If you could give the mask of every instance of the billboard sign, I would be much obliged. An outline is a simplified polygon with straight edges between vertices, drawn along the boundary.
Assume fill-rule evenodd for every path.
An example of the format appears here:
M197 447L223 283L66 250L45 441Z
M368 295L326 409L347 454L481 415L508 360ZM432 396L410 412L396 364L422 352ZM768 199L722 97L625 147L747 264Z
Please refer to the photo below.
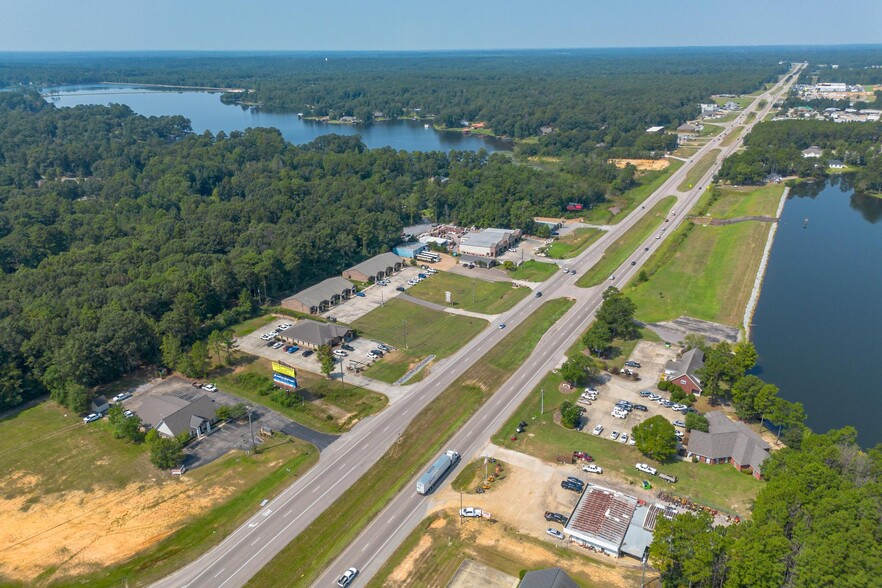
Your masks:
M292 367L287 366L278 362L272 362L272 368L274 372L288 376L292 378L296 378L296 370Z
M296 379L279 373L274 373L273 378L274 384L280 386L291 389L295 389L298 387Z

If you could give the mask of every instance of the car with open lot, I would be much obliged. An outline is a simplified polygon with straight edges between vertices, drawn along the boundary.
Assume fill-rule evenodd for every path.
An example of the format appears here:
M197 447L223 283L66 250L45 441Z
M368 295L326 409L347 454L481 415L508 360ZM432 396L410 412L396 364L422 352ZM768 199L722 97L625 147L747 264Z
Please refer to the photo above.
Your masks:
M598 424L594 428L592 432L593 435L598 436L601 434L604 428L603 426Z
M583 491L584 486L579 485L567 480L561 481L561 488L579 493Z
M211 383L207 383L202 386L203 391L204 390L210 392L216 392L217 388L215 384Z
M601 474L603 473L603 468L595 464L588 464L582 466L582 471L590 473L594 473Z
M562 540L565 538L564 534L560 531L552 528L548 528L546 531L547 534L557 539Z
M638 463L634 466L640 471L652 475L656 475L658 471L647 464L643 463Z
M350 585L355 578L359 572L357 568L351 567L344 572L337 581L337 585L341 588L345 588Z
M98 420L102 417L102 415L98 413L90 413L90 414L83 418L83 422L87 424Z
M340 349L337 349L333 350L333 355L334 355L338 357L347 357L348 353Z
M629 437L628 433L622 433L619 439L619 442L624 443L628 443L629 439Z
M685 422L684 422L680 420L676 420L672 422L675 427L685 428L686 426Z
M544 516L547 521L552 521L557 522L563 525L567 524L567 518L565 515L551 511L546 511Z
M610 436L609 436L611 440L617 440L619 436L619 432L615 430L613 430L612 432L611 430Z
M471 507L467 507L460 509L460 517L472 518L479 517L483 516L483 510Z
M625 366L630 367L636 368L640 368L642 367L640 363L632 360L629 360L624 363Z

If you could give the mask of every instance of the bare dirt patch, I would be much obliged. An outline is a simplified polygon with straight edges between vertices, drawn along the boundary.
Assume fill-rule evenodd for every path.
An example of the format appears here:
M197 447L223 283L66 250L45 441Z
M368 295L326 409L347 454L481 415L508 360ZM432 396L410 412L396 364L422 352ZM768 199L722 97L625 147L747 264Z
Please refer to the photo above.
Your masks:
M234 490L233 486L209 488L186 478L154 486L134 482L121 489L97 489L93 492L74 491L42 498L38 503L30 503L29 497L21 495L11 499L0 499L0 517L3 521L0 535L0 573L18 581L31 582L45 569L55 567L60 575L75 575L120 562L159 541L177 529L190 517L200 514L228 497Z
M623 168L630 164L635 166L639 170L646 170L657 171L666 169L670 165L670 161L667 159L660 159L656 160L650 159L611 159L608 161L619 168Z

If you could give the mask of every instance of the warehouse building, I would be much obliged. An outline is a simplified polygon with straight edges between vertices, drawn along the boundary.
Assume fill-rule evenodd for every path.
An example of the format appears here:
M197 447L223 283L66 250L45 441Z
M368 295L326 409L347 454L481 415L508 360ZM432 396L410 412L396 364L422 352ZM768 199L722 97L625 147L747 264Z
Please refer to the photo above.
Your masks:
M348 269L343 272L343 277L350 280L372 283L385 278L401 270L404 262L400 257L393 253L387 252L373 257L358 264Z
M413 259L428 248L427 244L419 242L413 242L409 243L403 243L393 247L392 252L397 256L408 259Z
M350 281L340 277L332 277L282 300L281 306L298 312L309 314L319 314L347 299L355 294L356 288Z
M462 236L459 247L459 253L466 255L472 255L482 257L496 257L503 253L520 239L521 235L521 230L500 229L496 228L488 228L476 233L467 233Z

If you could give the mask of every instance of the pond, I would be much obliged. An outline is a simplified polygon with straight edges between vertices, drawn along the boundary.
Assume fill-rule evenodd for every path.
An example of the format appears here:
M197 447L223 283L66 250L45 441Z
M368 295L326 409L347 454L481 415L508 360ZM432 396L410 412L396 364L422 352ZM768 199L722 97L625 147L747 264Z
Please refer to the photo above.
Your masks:
M69 107L87 104L107 105L113 103L126 104L136 113L146 116L181 115L189 119L195 132L199 134L207 130L213 133L239 131L252 127L273 127L279 129L286 140L295 144L305 144L319 136L334 133L342 135L360 135L367 146L373 148L389 146L397 150L416 151L447 151L451 150L476 151L483 149L489 152L511 150L513 142L477 135L464 135L460 132L440 131L425 127L425 121L403 120L386 121L365 125L330 124L300 119L295 113L270 113L221 103L220 93L203 91L172 91L134 86L72 85L44 89L43 93L50 102L59 107Z

